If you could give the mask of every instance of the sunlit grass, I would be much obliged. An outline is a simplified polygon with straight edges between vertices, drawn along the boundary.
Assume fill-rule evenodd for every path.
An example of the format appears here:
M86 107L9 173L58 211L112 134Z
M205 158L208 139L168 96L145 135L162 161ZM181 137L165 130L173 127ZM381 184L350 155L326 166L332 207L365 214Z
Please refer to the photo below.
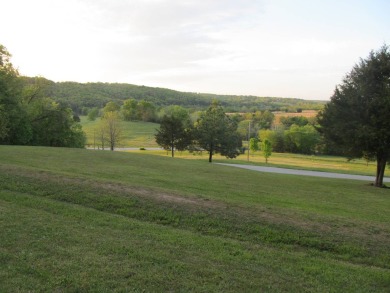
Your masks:
M121 126L123 130L121 137L122 137L118 146L119 147L133 147L137 148L146 147L158 147L155 141L154 135L156 131L159 127L159 124L148 122L141 122L121 121ZM100 118L98 118L94 121L89 121L86 116L81 116L81 122L83 129L87 136L87 147L92 148L98 148L100 144L98 137Z

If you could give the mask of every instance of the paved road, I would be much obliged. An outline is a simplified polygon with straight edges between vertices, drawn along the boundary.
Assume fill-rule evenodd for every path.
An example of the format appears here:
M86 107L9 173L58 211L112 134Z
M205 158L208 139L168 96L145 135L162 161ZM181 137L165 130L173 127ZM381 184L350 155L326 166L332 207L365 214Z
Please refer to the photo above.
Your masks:
M241 168L255 171L264 172L295 175L308 176L321 177L332 178L345 179L358 180L374 182L376 177L372 176L355 175L347 174L333 173L327 172L313 171L301 170L281 168L257 166L249 165L234 164L216 163L222 165L229 166ZM390 178L384 178L382 182L390 182Z

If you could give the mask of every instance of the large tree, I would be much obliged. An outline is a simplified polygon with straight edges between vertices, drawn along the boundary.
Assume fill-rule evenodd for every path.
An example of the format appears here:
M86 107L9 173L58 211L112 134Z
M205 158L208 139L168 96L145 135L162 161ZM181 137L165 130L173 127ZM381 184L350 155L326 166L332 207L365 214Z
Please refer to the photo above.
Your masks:
M240 136L237 130L237 123L227 115L225 113L223 107L216 102L214 102L205 112L201 113L200 117L196 123L195 138L200 147L208 151L209 155L209 162L212 162L212 158L213 154L218 153L229 158L236 158L240 153L240 148L242 144Z
M4 46L0 45L0 144L37 145L52 146L75 147L84 147L85 137L80 125L76 123L71 109L65 105L54 102L52 99L48 98L48 85L51 83L42 78L28 78L20 77L17 70L13 67L10 61L11 56Z
M174 153L175 149L179 150L183 150L187 148L191 143L191 130L188 123L180 117L173 115L169 116L165 114L161 122L160 127L157 131L155 136L157 144L166 150L171 150L171 156L174 157Z
M376 179L374 185L378 187L382 187L385 168L390 158L390 54L388 45L385 45L377 51L371 51L369 55L366 59L361 59L346 76L341 84L337 86L331 100L319 114L318 119L320 126L319 130L324 134L325 138L334 142L343 149L344 153L352 158L361 157L369 158L377 161Z
M21 85L18 71L13 66L10 60L11 55L4 46L0 44L0 143L5 144L26 144L31 138L31 132L25 111L21 106L20 102L22 85Z

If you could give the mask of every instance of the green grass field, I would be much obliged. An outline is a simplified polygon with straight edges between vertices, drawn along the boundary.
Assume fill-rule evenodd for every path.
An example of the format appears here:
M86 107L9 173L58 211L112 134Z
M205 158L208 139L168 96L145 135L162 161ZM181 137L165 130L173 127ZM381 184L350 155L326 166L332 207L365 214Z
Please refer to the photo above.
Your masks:
M390 287L390 190L371 187L367 182L260 173L207 163L207 160L189 160L137 153L115 152L57 148L0 146L0 292L233 292L388 292Z
M134 147L138 148L145 147L158 147L155 141L154 135L156 131L159 127L159 124L155 123L147 122L139 122L121 121L121 125L123 130L122 137L121 141L118 147ZM99 143L98 138L96 138L98 131L97 131L100 118L98 118L94 121L89 121L85 115L81 117L81 124L83 129L87 136L87 146L91 148L95 147L97 150Z

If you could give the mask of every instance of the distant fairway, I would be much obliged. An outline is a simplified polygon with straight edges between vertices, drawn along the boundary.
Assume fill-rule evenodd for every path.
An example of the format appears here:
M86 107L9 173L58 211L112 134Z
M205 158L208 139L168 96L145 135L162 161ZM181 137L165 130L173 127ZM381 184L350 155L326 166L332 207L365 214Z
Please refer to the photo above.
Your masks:
M344 180L261 173L207 163L207 160L187 160L165 156L147 155L153 152L116 152L58 148L0 146L0 292L259 292L388 292L390 285L390 189L374 188L361 181Z
M158 147L155 141L154 135L156 131L159 127L159 124L155 123L147 122L138 122L122 121L121 123L123 131L122 139L118 147L134 147L138 148L145 147ZM98 126L101 118L98 118L94 121L89 121L86 116L81 116L81 122L83 129L87 136L87 146L93 148L93 147L98 148L100 143L98 137Z

